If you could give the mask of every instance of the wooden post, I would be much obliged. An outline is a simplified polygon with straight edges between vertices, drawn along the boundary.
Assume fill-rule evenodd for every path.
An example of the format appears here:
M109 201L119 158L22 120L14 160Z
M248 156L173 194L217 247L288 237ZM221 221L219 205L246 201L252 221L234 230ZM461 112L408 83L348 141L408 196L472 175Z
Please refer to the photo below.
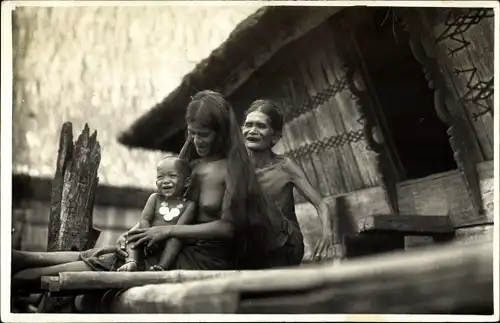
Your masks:
M98 180L97 173L100 160L100 145L96 138L97 131L90 135L90 130L87 123L74 145L73 143L72 124L66 121L61 128L58 156L55 175L52 187L47 251L82 251L94 246L99 236L99 232L92 227L93 204ZM66 298L52 298L45 295L39 307L37 312L49 312L71 300Z

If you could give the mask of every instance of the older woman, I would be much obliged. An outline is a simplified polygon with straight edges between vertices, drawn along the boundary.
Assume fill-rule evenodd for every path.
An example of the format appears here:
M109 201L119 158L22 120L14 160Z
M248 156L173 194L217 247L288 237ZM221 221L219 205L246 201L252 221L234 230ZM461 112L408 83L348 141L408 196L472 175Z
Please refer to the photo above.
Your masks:
M277 205L290 222L292 231L286 244L273 252L274 266L296 265L302 260L304 249L303 238L295 212L295 203L293 193L293 187L315 207L322 223L323 235L313 251L314 256L332 252L332 244L332 223L327 204L314 187L309 182L301 168L290 158L275 154L272 149L282 135L283 123L283 118L277 105L269 100L257 100L251 104L246 113L242 129L247 149L256 168L259 181L264 191Z

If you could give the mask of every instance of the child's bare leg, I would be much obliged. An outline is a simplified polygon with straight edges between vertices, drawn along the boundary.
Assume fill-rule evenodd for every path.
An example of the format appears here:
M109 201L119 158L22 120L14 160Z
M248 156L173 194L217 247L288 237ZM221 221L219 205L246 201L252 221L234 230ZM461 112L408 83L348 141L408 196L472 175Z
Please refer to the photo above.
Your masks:
M128 256L123 265L116 270L119 272L134 272L138 270L138 263L141 258L141 254L139 249L133 249L132 250L131 245L127 244L126 247L126 251L128 255Z
M74 262L79 260L80 252L76 251L52 252L35 252L12 250L11 256L12 272L14 273L20 270L28 268L45 267L69 263L70 262Z
M75 261L71 262L53 266L26 269L18 272L12 277L12 289L15 291L19 290L23 290L33 292L41 292L41 276L55 276L62 272L73 272L92 271L94 270L83 261Z

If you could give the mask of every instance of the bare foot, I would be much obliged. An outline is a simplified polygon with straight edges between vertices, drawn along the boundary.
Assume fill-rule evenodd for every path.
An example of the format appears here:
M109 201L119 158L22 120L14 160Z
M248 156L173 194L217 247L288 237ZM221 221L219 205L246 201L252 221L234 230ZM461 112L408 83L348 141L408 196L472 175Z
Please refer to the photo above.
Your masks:
M132 272L137 271L138 264L135 262L128 262L117 269L118 272Z
M164 271L164 268L158 265L155 265L150 267L150 271Z

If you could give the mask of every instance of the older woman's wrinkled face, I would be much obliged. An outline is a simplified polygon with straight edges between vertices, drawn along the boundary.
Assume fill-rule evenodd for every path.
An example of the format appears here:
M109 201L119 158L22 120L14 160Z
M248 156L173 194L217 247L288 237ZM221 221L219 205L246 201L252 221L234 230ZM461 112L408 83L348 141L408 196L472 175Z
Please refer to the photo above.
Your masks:
M277 137L272 128L270 124L270 120L268 116L264 113L259 111L253 111L247 115L242 128L243 135L245 140L245 144L249 150L260 151L270 149L273 147L277 140Z
M192 139L196 150L201 157L205 157L209 156L213 149L217 134L213 129L201 125L195 122L191 122L193 123L188 123L188 132Z

